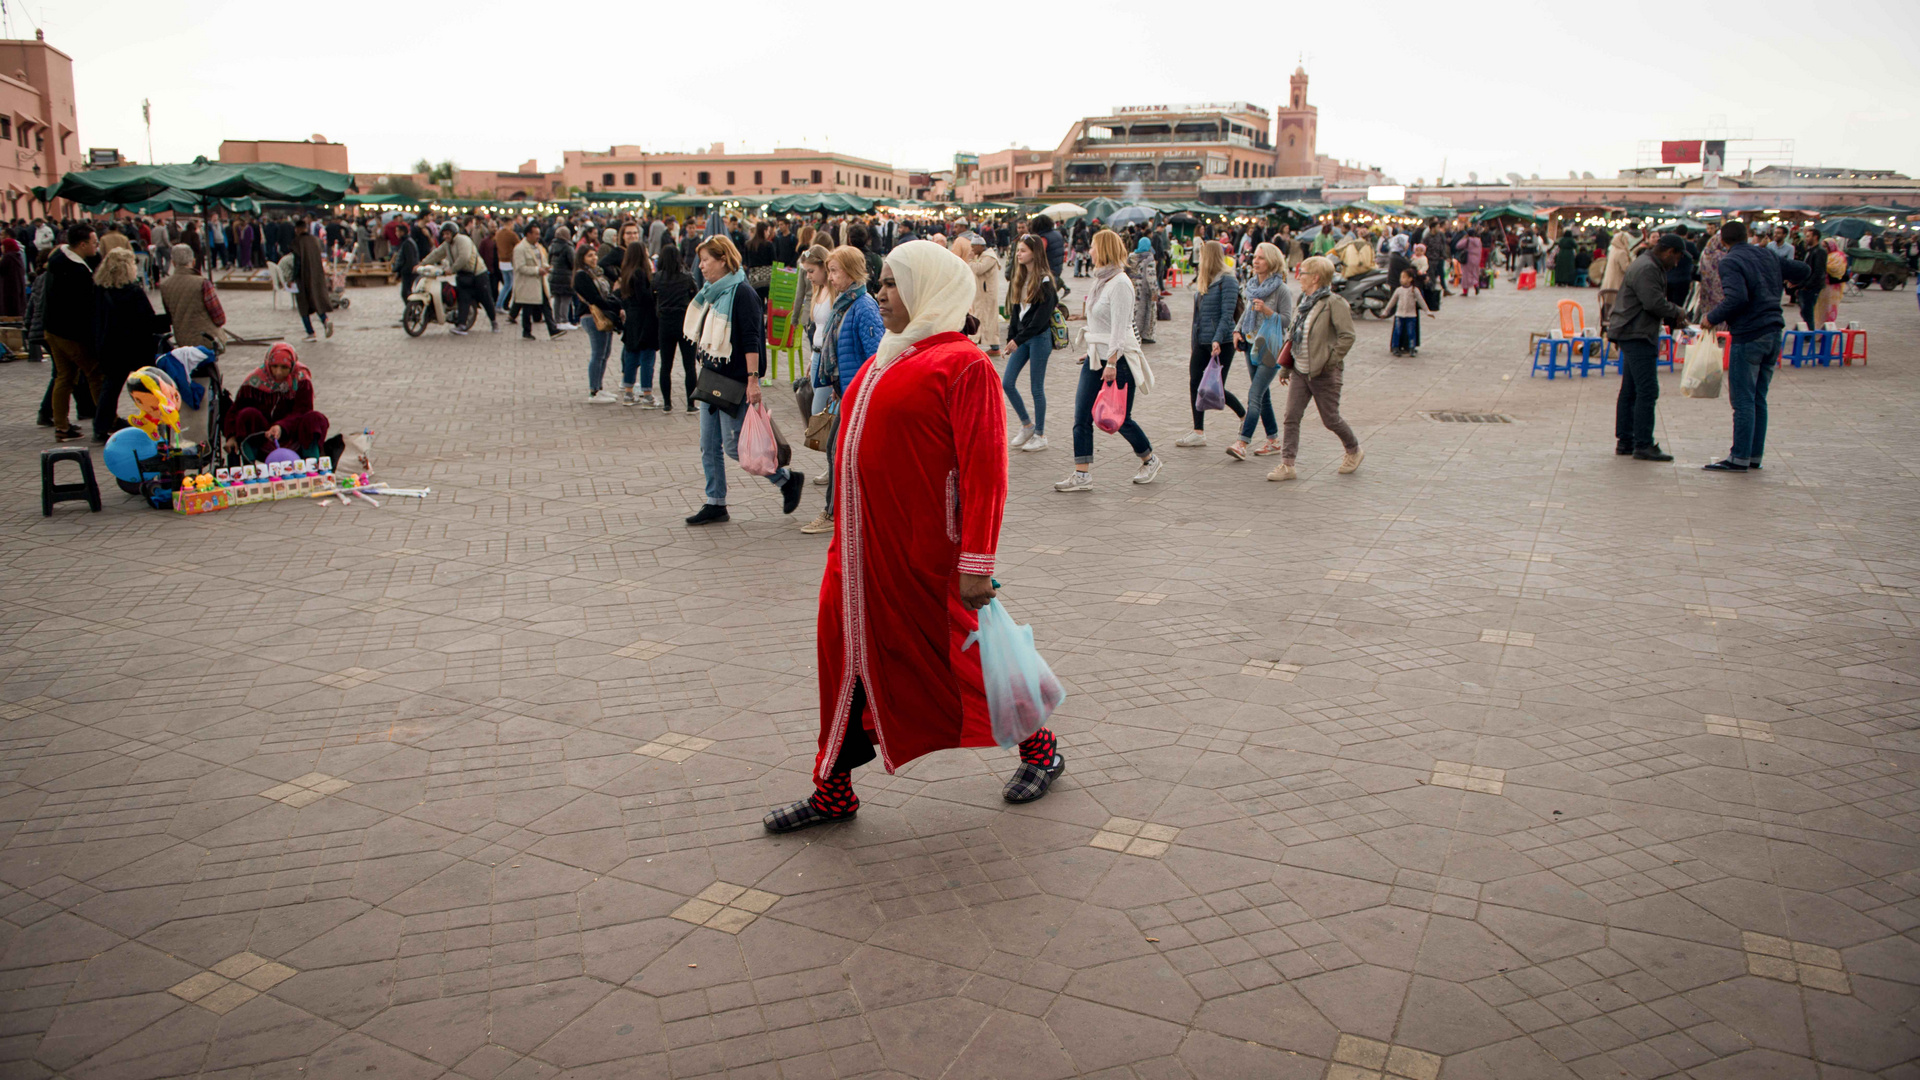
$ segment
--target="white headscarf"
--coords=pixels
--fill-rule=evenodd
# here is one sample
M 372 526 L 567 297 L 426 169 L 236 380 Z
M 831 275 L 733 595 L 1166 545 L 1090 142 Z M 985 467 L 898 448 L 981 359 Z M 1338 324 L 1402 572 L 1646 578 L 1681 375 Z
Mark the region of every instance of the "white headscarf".
M 876 362 L 885 364 L 920 340 L 940 333 L 961 331 L 974 299 L 975 281 L 969 266 L 946 248 L 929 241 L 917 240 L 893 248 L 884 261 L 891 268 L 899 295 L 911 318 L 903 332 L 886 332 L 876 349 Z

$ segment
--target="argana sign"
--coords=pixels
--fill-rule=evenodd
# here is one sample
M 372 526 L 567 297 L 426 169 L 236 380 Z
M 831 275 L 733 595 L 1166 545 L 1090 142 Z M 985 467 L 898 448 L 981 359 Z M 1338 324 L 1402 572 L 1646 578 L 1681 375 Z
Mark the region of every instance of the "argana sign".
M 1249 112 L 1265 114 L 1266 109 L 1244 101 L 1214 102 L 1120 106 L 1113 109 L 1111 115 L 1170 113 L 1238 112 Z
M 1404 204 L 1406 191 L 1404 185 L 1375 185 L 1368 187 L 1366 197 L 1368 201 L 1381 204 Z

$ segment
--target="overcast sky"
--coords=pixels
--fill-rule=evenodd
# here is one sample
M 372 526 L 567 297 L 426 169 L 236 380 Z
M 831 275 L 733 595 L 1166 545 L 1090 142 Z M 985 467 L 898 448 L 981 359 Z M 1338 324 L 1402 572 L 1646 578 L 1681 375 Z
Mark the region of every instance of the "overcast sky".
M 1247 99 L 1273 110 L 1287 97 L 1287 77 L 1304 52 L 1323 154 L 1378 165 L 1403 182 L 1445 176 L 1612 174 L 1638 163 L 1643 141 L 1718 135 L 1792 141 L 1795 163 L 1896 169 L 1920 177 L 1919 2 L 1858 0 L 1835 5 L 1759 0 L 1733 8 L 1700 0 L 1571 4 L 1403 2 L 1296 4 L 1033 0 L 840 6 L 758 0 L 560 4 L 472 0 L 427 6 L 348 0 L 313 6 L 234 0 L 7 0 L 12 36 L 30 37 L 35 26 L 75 60 L 81 142 L 148 160 L 139 102 L 153 101 L 153 158 L 166 163 L 215 156 L 221 139 L 304 139 L 316 132 L 348 145 L 354 171 L 403 170 L 422 156 L 477 168 L 557 167 L 562 151 L 633 143 L 657 151 L 810 145 L 917 168 L 946 168 L 954 151 L 1055 146 L 1073 120 L 1123 104 Z

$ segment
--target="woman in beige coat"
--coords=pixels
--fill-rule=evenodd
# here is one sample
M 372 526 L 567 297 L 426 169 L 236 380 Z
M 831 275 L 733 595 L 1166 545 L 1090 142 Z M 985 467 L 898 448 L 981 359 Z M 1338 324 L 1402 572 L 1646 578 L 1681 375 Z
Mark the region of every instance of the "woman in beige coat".
M 548 281 L 550 266 L 547 250 L 541 243 L 541 229 L 530 224 L 524 239 L 513 247 L 512 263 L 514 279 L 510 297 L 523 327 L 523 338 L 532 340 L 532 320 L 536 312 L 544 319 L 550 340 L 565 332 L 557 327 L 551 308 Z
M 1348 475 L 1358 469 L 1365 453 L 1339 411 L 1345 358 L 1355 339 L 1349 302 L 1329 289 L 1335 272 L 1332 262 L 1322 255 L 1304 260 L 1299 269 L 1300 288 L 1304 296 L 1297 306 L 1291 335 L 1293 370 L 1282 369 L 1279 382 L 1289 388 L 1283 422 L 1282 462 L 1266 476 L 1271 482 L 1296 479 L 1294 464 L 1298 448 L 1300 423 L 1310 399 L 1317 407 L 1322 423 L 1342 441 L 1345 453 L 1337 472 Z
M 998 313 L 1004 282 L 1004 272 L 996 253 L 974 234 L 969 234 L 952 242 L 951 250 L 968 264 L 975 278 L 976 292 L 969 313 L 977 320 L 978 328 L 972 339 L 991 355 L 998 355 L 1004 342 L 1004 328 Z
M 1611 309 L 1621 287 L 1626 271 L 1632 260 L 1631 248 L 1632 238 L 1623 230 L 1613 234 L 1606 259 L 1598 297 L 1600 305 L 1599 326 L 1600 332 L 1604 334 Z

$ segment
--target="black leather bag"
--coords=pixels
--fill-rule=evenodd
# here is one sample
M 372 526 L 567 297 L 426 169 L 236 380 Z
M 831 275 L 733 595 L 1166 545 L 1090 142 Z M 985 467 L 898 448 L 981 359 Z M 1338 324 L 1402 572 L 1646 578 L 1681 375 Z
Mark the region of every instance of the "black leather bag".
M 737 416 L 745 400 L 746 385 L 744 381 L 733 379 L 715 368 L 702 364 L 691 396 L 693 400 L 706 402 L 714 408 Z

